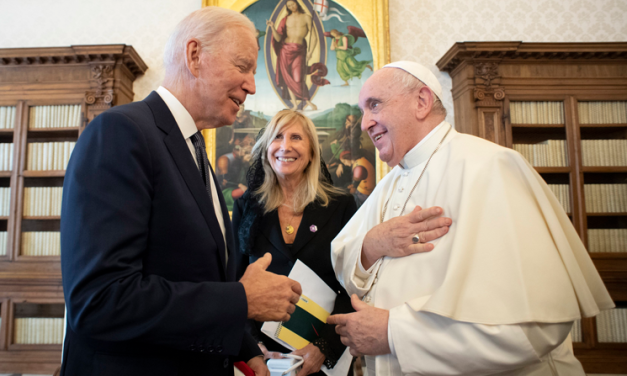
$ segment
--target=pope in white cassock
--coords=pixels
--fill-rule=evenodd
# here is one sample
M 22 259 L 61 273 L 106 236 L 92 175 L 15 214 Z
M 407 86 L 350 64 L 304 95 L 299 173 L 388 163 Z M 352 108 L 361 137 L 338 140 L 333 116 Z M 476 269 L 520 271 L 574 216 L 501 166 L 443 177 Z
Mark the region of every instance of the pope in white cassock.
M 371 76 L 360 92 L 359 104 L 363 111 L 362 130 L 368 133 L 379 151 L 381 160 L 395 167 L 378 185 L 370 197 L 332 243 L 332 260 L 337 277 L 352 297 L 356 313 L 331 316 L 329 320 L 354 355 L 366 355 L 368 376 L 411 375 L 585 375 L 582 366 L 574 356 L 569 332 L 575 319 L 593 316 L 614 305 L 567 215 L 542 179 L 519 153 L 476 137 L 458 133 L 445 121 L 446 111 L 439 100 L 442 89 L 435 76 L 425 67 L 413 62 L 398 62 L 386 66 Z M 424 232 L 418 222 L 421 218 L 444 213 L 451 218 L 436 217 L 429 220 L 451 227 Z

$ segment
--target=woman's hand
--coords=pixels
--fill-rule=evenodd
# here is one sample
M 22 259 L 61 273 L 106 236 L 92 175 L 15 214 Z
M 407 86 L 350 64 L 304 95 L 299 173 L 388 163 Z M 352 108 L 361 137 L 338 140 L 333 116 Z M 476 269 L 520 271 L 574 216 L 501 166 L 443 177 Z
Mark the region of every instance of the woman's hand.
M 304 362 L 301 369 L 298 373 L 298 376 L 305 376 L 314 373 L 319 372 L 326 358 L 324 354 L 322 354 L 318 347 L 310 343 L 308 345 L 301 349 L 292 352 L 293 355 L 297 355 L 303 357 Z

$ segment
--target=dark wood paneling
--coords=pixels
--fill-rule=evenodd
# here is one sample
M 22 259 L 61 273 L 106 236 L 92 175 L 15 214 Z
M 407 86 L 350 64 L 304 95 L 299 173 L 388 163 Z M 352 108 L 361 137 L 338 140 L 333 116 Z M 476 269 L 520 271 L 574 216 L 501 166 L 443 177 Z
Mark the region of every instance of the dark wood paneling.
M 14 142 L 14 164 L 12 172 L 0 172 L 0 185 L 11 187 L 10 214 L 8 218 L 0 218 L 0 227 L 8 232 L 7 256 L 0 258 L 0 373 L 52 374 L 58 370 L 61 360 L 61 345 L 13 344 L 13 333 L 14 317 L 63 317 L 64 302 L 61 281 L 60 260 L 58 256 L 33 257 L 20 256 L 21 231 L 59 231 L 60 217 L 39 217 L 23 218 L 23 187 L 58 187 L 63 185 L 64 171 L 25 171 L 27 159 L 27 143 L 32 142 L 49 142 L 76 141 L 88 120 L 113 105 L 131 102 L 133 98 L 132 84 L 137 76 L 144 73 L 147 67 L 131 46 L 121 45 L 95 45 L 47 48 L 22 48 L 0 49 L 0 106 L 16 106 L 16 122 L 14 130 L 0 130 L 0 142 Z M 28 129 L 30 107 L 48 105 L 77 105 L 81 106 L 82 118 L 80 128 Z

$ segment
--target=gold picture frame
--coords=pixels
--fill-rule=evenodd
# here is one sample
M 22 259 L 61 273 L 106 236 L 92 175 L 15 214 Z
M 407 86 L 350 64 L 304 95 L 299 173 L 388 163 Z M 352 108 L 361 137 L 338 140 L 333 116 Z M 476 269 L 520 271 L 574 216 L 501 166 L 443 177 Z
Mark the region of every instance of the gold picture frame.
M 350 12 L 353 17 L 357 19 L 363 29 L 370 44 L 372 52 L 372 65 L 375 71 L 390 62 L 390 46 L 388 0 L 332 0 L 336 3 L 340 5 Z M 202 6 L 217 6 L 242 12 L 260 0 L 203 0 Z M 216 164 L 216 129 L 202 131 L 206 142 L 208 157 L 215 168 Z M 391 170 L 387 165 L 381 161 L 376 150 L 376 162 L 375 166 L 377 183 Z

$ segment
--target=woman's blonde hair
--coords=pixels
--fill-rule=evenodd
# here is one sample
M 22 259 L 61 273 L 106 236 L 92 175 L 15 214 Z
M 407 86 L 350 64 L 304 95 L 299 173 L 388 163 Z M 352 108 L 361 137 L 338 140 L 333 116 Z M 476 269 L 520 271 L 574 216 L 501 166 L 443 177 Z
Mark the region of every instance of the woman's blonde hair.
M 314 124 L 310 119 L 301 113 L 293 110 L 282 110 L 271 119 L 265 130 L 256 143 L 252 152 L 252 159 L 260 158 L 265 175 L 263 182 L 259 188 L 253 193 L 259 196 L 259 200 L 263 205 L 265 213 L 271 212 L 283 204 L 284 196 L 277 177 L 269 162 L 267 154 L 270 145 L 284 128 L 296 124 L 300 124 L 309 140 L 311 149 L 310 164 L 305 168 L 303 182 L 299 184 L 294 195 L 294 210 L 301 213 L 308 204 L 317 199 L 323 206 L 327 206 L 332 195 L 342 194 L 341 190 L 333 186 L 325 179 L 320 170 L 321 166 L 320 146 Z

